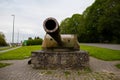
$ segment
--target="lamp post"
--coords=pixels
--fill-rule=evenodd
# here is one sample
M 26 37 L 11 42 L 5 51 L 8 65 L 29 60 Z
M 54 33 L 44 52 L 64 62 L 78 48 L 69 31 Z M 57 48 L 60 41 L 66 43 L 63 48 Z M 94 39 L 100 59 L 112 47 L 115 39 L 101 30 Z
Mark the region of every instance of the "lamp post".
M 15 15 L 10 15 L 13 16 L 13 27 L 12 38 L 12 43 L 14 43 L 14 27 L 15 19 Z
M 19 32 L 18 30 L 17 42 L 19 45 Z

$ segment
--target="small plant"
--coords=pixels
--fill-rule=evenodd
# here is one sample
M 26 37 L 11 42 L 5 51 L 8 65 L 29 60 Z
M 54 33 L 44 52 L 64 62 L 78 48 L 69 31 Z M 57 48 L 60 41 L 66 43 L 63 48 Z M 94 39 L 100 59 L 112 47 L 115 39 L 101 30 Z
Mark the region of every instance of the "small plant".
M 71 73 L 68 71 L 66 71 L 64 72 L 65 76 L 69 76 Z
M 81 73 L 80 71 L 77 72 L 79 76 Z
M 89 73 L 93 71 L 88 67 L 87 67 L 83 69 L 78 71 L 77 74 L 80 75 L 85 73 Z
M 87 67 L 83 70 L 88 73 L 93 71 L 88 67 Z
M 48 74 L 48 75 L 53 73 L 51 71 L 47 71 L 46 74 Z
M 0 63 L 0 68 L 10 65 L 12 64 L 9 63 Z
M 120 69 L 120 64 L 118 64 L 114 66 L 116 66 L 116 67 Z

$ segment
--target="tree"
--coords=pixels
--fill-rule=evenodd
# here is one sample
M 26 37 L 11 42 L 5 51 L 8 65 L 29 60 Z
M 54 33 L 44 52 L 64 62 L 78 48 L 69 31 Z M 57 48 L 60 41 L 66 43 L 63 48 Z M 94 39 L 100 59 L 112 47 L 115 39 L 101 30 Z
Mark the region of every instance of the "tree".
M 82 15 L 80 14 L 73 14 L 73 16 L 69 18 L 67 18 L 61 22 L 60 26 L 61 30 L 61 33 L 73 34 L 77 34 L 78 36 L 78 40 L 81 42 L 101 42 L 116 43 L 120 43 L 120 26 L 119 28 L 120 24 L 120 0 L 96 0 L 95 2 L 84 11 Z
M 32 40 L 32 37 L 29 37 L 28 40 Z
M 83 32 L 84 33 L 83 23 L 83 19 L 82 15 L 78 14 L 73 14 L 71 18 L 67 18 L 61 22 L 60 26 L 61 32 L 61 33 L 68 34 L 77 34 L 78 38 L 79 40 L 81 36 L 82 37 Z M 81 40 L 82 40 L 83 39 L 81 39 Z
M 60 25 L 61 33 L 64 34 L 69 33 L 69 29 L 70 23 L 69 25 L 70 19 L 71 18 L 67 18 L 63 20 Z
M 7 44 L 5 40 L 5 36 L 1 31 L 0 34 L 0 46 L 7 46 Z
M 85 23 L 84 27 L 85 26 L 88 38 L 90 38 L 90 41 L 92 41 L 96 40 L 96 42 L 108 42 L 112 43 L 110 42 L 120 43 L 120 34 L 119 30 L 120 32 L 120 26 L 119 28 L 120 22 L 120 0 L 96 0 L 94 4 L 88 8 L 87 8 L 83 14 L 84 17 L 85 15 L 84 19 L 85 17 Z

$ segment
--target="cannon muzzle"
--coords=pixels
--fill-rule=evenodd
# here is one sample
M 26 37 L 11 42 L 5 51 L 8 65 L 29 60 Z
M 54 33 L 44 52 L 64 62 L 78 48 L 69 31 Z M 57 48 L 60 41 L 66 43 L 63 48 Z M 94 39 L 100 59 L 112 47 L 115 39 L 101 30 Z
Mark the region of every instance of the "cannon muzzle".
M 47 34 L 49 34 L 61 47 L 62 45 L 62 43 L 60 34 L 59 25 L 56 19 L 51 17 L 49 18 L 47 18 L 43 23 L 44 30 L 45 30 Z

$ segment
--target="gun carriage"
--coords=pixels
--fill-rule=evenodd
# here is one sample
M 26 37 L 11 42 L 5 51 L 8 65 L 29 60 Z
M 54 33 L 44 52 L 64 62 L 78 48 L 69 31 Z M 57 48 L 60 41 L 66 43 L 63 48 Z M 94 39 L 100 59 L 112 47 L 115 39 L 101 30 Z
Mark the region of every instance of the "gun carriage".
M 49 18 L 47 18 L 43 23 L 44 30 L 46 31 L 46 34 L 43 41 L 42 46 L 42 50 L 37 51 L 33 51 L 32 54 L 31 59 L 31 63 L 34 68 L 44 69 L 49 68 L 47 69 L 52 69 L 63 68 L 63 69 L 67 68 L 71 69 L 80 68 L 88 67 L 89 65 L 89 57 L 88 52 L 84 51 L 81 51 L 79 45 L 79 43 L 77 39 L 77 35 L 73 34 L 60 34 L 59 24 L 58 23 L 56 19 L 51 17 Z

